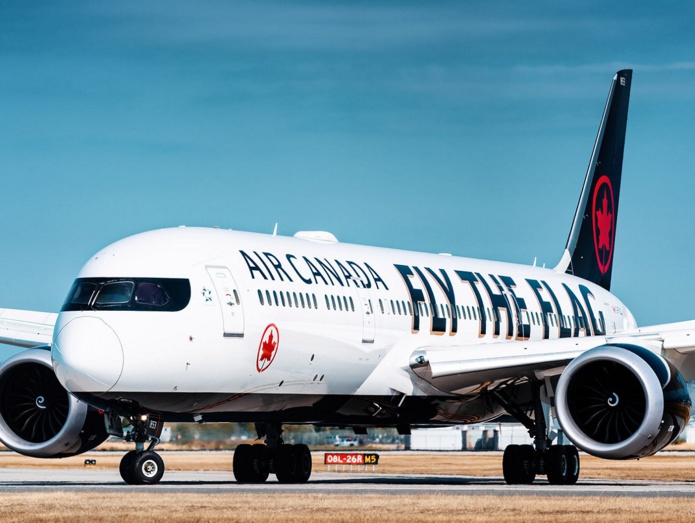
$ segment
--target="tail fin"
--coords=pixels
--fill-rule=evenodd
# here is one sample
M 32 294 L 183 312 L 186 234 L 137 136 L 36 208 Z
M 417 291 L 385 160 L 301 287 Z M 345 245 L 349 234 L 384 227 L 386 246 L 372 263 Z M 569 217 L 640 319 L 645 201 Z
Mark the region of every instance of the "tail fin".
M 620 70 L 613 79 L 571 229 L 562 259 L 556 268 L 557 271 L 572 274 L 595 283 L 609 290 L 611 281 L 623 158 L 632 70 Z

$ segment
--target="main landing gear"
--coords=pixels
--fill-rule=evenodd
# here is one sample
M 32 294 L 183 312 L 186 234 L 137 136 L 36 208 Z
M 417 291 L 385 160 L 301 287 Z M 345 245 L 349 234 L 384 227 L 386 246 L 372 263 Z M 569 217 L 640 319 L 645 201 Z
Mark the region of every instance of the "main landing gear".
M 237 447 L 234 453 L 233 464 L 233 473 L 238 483 L 264 483 L 272 472 L 280 483 L 306 483 L 311 475 L 312 467 L 311 453 L 307 445 L 301 444 L 292 445 L 284 443 L 281 437 L 282 431 L 281 424 L 256 424 L 256 428 L 259 438 L 265 437 L 265 444 L 242 444 Z
M 541 396 L 543 386 L 541 382 L 531 382 L 534 416 L 533 420 L 513 402 L 499 393 L 495 393 L 495 397 L 505 409 L 528 429 L 530 435 L 534 440 L 534 445 L 510 445 L 506 447 L 503 457 L 503 474 L 507 484 L 529 484 L 533 482 L 537 475 L 546 475 L 550 484 L 571 485 L 577 482 L 580 470 L 580 461 L 577 449 L 571 445 L 553 445 L 548 435 L 548 426 Z
M 133 427 L 131 431 L 126 433 L 124 437 L 125 441 L 135 442 L 136 450 L 127 452 L 120 461 L 119 471 L 122 478 L 125 482 L 132 485 L 155 484 L 159 482 L 164 474 L 165 468 L 162 458 L 153 450 L 159 439 L 163 425 L 160 419 L 154 416 L 143 416 L 130 418 Z M 145 450 L 145 443 L 149 444 Z

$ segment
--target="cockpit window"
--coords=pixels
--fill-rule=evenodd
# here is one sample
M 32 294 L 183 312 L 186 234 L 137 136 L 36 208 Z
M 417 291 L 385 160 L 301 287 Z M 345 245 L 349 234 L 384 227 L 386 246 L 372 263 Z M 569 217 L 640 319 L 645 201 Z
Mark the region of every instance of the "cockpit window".
M 80 282 L 75 282 L 68 298 L 70 302 L 76 305 L 87 305 L 90 301 L 97 287 L 98 286 L 94 283 L 82 281 Z
M 169 297 L 164 289 L 160 284 L 149 282 L 140 282 L 137 287 L 134 298 L 136 303 L 143 305 L 146 305 L 154 307 L 163 307 L 170 301 Z
M 80 278 L 75 281 L 60 311 L 93 310 L 165 311 L 169 312 L 182 310 L 188 305 L 191 295 L 190 282 L 186 279 L 158 278 Z
M 94 304 L 95 306 L 118 305 L 130 302 L 133 293 L 134 283 L 129 281 L 122 281 L 103 284 L 99 290 Z

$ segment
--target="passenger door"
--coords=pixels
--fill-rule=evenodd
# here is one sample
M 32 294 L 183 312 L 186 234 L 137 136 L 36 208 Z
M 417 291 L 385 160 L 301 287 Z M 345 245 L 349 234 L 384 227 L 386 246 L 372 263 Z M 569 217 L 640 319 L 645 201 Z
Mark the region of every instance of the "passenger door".
M 244 314 L 239 291 L 235 281 L 230 271 L 226 267 L 220 266 L 206 266 L 207 271 L 212 281 L 222 315 L 223 323 L 223 336 L 230 338 L 244 336 Z

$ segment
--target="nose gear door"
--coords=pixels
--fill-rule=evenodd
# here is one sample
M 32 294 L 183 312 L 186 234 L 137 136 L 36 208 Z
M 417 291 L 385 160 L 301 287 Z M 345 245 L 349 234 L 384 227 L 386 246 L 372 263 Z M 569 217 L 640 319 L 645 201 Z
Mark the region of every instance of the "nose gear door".
M 206 266 L 206 269 L 212 281 L 215 291 L 218 303 L 222 314 L 223 324 L 223 336 L 231 338 L 244 336 L 244 314 L 240 295 L 235 281 L 230 271 L 226 267 L 218 266 Z

